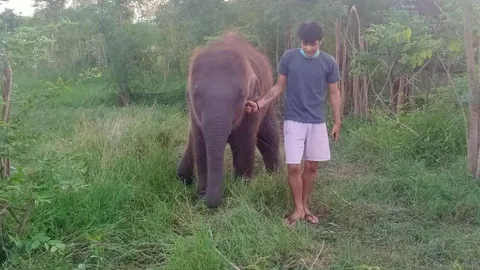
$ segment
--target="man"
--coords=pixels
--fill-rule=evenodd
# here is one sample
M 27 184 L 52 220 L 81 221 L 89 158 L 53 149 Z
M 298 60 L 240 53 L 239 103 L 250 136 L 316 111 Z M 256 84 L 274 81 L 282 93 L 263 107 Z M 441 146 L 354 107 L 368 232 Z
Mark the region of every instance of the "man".
M 265 106 L 280 95 L 286 87 L 284 98 L 284 142 L 286 161 L 288 168 L 288 180 L 296 209 L 284 221 L 289 225 L 295 224 L 298 220 L 303 219 L 314 224 L 319 222 L 318 218 L 310 212 L 308 204 L 317 171 L 318 162 L 330 160 L 330 150 L 324 110 L 326 101 L 327 87 L 334 116 L 334 125 L 331 132 L 334 142 L 338 141 L 341 127 L 340 102 L 340 94 L 337 84 L 340 79 L 338 65 L 332 56 L 320 50 L 320 45 L 324 36 L 322 27 L 317 22 L 310 22 L 301 24 L 298 30 L 298 36 L 301 42 L 301 48 L 287 50 L 280 59 L 278 70 L 279 75 L 277 82 L 273 87 L 264 97 L 257 101 L 247 100 L 246 105 L 246 113 L 256 112 L 261 108 Z M 304 168 L 303 173 L 301 165 L 304 159 Z

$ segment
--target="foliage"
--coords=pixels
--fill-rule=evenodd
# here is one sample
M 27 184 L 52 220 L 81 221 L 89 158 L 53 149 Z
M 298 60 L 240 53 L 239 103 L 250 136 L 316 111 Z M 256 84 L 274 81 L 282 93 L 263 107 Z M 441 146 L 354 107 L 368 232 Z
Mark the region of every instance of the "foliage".
M 351 141 L 351 151 L 357 154 L 352 154 L 352 159 L 365 157 L 365 152 L 371 152 L 375 157 L 373 162 L 388 161 L 393 162 L 398 159 L 405 160 L 413 160 L 423 163 L 427 166 L 436 168 L 445 166 L 466 152 L 466 134 L 464 108 L 468 91 L 465 79 L 455 82 L 456 90 L 451 86 L 439 87 L 436 91 L 425 97 L 425 104 L 412 112 L 399 115 L 395 121 L 382 111 L 372 111 L 372 122 L 355 130 L 355 140 Z
M 416 24 L 412 23 L 407 24 L 397 20 L 390 21 L 382 24 L 372 25 L 366 30 L 365 39 L 368 46 L 368 51 L 358 53 L 357 57 L 352 60 L 352 65 L 351 74 L 361 74 L 370 75 L 379 71 L 382 75 L 387 75 L 391 72 L 394 76 L 402 74 L 412 74 L 415 69 L 420 67 L 436 53 L 439 44 L 427 30 L 426 27 L 422 27 L 426 22 L 417 19 Z
M 157 45 L 160 38 L 157 29 L 154 25 L 144 24 L 128 25 L 124 27 L 116 29 L 116 32 L 110 32 L 107 37 L 107 41 L 108 45 L 107 49 L 110 54 L 110 63 L 113 67 L 112 74 L 117 82 L 121 91 L 131 91 L 136 92 L 155 91 L 164 78 L 155 75 L 161 73 L 165 68 L 165 64 L 162 58 L 162 48 Z
M 26 239 L 24 234 L 32 211 L 37 207 L 50 202 L 50 198 L 55 190 L 66 187 L 64 183 L 50 183 L 38 177 L 38 173 L 25 168 L 19 161 L 30 153 L 32 145 L 30 144 L 35 135 L 28 131 L 30 126 L 24 124 L 29 114 L 35 107 L 71 90 L 70 86 L 100 75 L 96 70 L 90 70 L 80 74 L 76 80 L 70 79 L 65 81 L 60 77 L 55 81 L 37 81 L 37 86 L 41 86 L 42 90 L 29 95 L 18 95 L 14 92 L 13 96 L 18 98 L 13 103 L 15 107 L 7 125 L 1 126 L 0 141 L 0 156 L 14 161 L 11 163 L 12 175 L 0 183 L 0 204 L 2 208 L 1 221 L 1 229 L 2 247 L 8 249 L 8 253 L 0 261 L 15 264 L 25 255 L 30 255 L 41 246 L 51 252 L 62 251 L 66 247 L 61 241 L 45 236 L 43 232 L 39 232 L 30 239 Z M 13 220 L 11 221 L 6 218 L 7 210 Z M 19 223 L 15 226 L 13 221 Z
M 47 46 L 51 41 L 43 35 L 41 28 L 32 28 L 24 26 L 20 26 L 15 32 L 0 33 L 1 37 L 0 46 L 0 55 L 9 59 L 12 65 L 12 68 L 23 68 L 35 64 L 36 61 L 45 60 Z

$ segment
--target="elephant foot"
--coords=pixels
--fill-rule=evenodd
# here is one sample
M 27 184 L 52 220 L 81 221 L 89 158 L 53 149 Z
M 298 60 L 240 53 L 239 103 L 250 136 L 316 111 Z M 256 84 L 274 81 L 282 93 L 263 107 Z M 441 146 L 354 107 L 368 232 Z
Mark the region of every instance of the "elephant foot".
M 251 180 L 253 176 L 250 172 L 250 174 L 241 173 L 237 172 L 235 172 L 233 176 L 234 180 L 240 182 L 247 183 L 251 182 Z
M 200 192 L 197 192 L 196 195 L 197 199 L 203 200 L 205 198 L 206 194 L 206 192 L 204 191 Z
M 193 184 L 194 180 L 195 180 L 193 176 L 191 176 L 183 174 L 178 174 L 177 177 L 181 182 L 187 186 L 191 186 Z

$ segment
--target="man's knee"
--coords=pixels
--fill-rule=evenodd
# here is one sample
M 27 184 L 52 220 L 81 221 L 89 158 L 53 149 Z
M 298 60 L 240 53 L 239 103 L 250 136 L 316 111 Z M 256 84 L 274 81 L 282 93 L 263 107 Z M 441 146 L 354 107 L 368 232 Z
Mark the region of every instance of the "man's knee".
M 318 166 L 318 162 L 314 161 L 305 161 L 305 169 L 304 167 L 305 172 L 312 174 L 316 173 L 317 171 Z
M 289 175 L 293 175 L 300 174 L 301 172 L 301 164 L 288 164 L 288 173 Z

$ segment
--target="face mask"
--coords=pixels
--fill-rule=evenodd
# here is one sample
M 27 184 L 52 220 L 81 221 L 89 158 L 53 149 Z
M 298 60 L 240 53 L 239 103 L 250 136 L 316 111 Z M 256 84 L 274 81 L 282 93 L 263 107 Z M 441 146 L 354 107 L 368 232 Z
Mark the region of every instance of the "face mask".
M 312 56 L 307 56 L 302 48 L 301 51 L 300 51 L 305 58 L 309 58 L 314 59 L 318 57 L 320 53 L 319 49 L 317 49 L 316 53 Z

